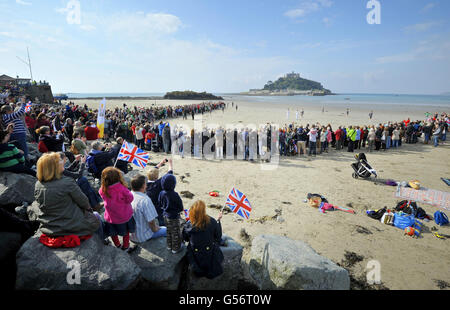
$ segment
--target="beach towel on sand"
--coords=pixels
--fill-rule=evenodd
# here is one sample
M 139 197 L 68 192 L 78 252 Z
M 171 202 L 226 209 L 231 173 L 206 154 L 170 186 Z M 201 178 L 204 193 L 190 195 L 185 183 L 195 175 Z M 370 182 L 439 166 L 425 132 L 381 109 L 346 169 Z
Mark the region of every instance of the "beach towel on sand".
M 412 188 L 398 186 L 394 194 L 395 197 L 427 204 L 432 205 L 436 207 L 442 208 L 450 211 L 450 193 L 421 187 L 421 188 L 417 190 Z

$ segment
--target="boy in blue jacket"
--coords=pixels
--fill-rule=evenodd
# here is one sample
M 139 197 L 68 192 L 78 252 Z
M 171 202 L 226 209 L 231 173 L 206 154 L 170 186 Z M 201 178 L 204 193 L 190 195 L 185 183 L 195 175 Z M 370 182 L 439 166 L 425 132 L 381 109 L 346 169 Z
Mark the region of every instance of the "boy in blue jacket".
M 184 210 L 182 201 L 179 195 L 175 190 L 176 182 L 176 177 L 171 174 L 167 174 L 163 176 L 161 181 L 162 189 L 163 189 L 159 195 L 158 201 L 163 211 L 165 222 L 167 229 L 167 249 L 172 251 L 173 254 L 176 254 L 182 251 L 182 242 L 180 230 L 180 213 Z

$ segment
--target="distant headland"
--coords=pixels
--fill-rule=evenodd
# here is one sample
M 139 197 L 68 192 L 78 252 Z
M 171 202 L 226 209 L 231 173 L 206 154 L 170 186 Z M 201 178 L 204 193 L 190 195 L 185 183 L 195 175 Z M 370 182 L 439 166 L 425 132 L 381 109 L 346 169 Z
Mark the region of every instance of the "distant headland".
M 200 93 L 192 91 L 175 91 L 171 92 L 167 92 L 163 99 L 187 100 L 224 100 L 222 97 L 213 95 L 214 94 L 204 92 Z
M 321 83 L 310 80 L 305 79 L 300 77 L 300 74 L 293 72 L 285 75 L 274 82 L 270 81 L 269 80 L 263 89 L 252 89 L 247 92 L 239 93 L 243 95 L 264 96 L 286 96 L 303 95 L 316 96 L 335 95 L 329 90 L 324 88 Z

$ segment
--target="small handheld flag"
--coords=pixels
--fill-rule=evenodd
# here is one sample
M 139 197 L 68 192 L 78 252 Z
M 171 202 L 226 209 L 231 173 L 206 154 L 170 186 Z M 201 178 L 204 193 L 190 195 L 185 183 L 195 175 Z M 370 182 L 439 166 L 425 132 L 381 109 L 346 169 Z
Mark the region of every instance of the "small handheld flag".
M 25 107 L 25 112 L 28 113 L 31 109 L 32 104 L 30 100 Z
M 142 168 L 146 168 L 145 167 L 149 158 L 149 154 L 140 149 L 136 146 L 132 144 L 125 141 L 124 141 L 117 158 L 117 160 L 121 160 L 126 161 Z
M 184 208 L 184 213 L 186 222 L 189 222 L 190 220 L 189 214 L 189 210 L 185 209 Z
M 250 203 L 244 194 L 235 188 L 233 188 L 228 196 L 228 198 L 226 202 L 226 206 L 230 208 L 233 212 L 246 219 L 249 219 L 252 209 Z

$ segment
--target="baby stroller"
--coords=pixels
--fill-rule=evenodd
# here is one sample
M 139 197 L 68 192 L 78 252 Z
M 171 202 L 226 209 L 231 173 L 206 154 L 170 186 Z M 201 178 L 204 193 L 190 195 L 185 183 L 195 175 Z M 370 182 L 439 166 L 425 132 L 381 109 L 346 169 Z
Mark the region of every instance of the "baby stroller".
M 354 171 L 355 172 L 351 175 L 356 179 L 360 177 L 366 179 L 370 178 L 371 175 L 374 175 L 377 179 L 377 175 L 376 170 L 371 167 L 368 163 L 366 157 L 364 153 L 359 153 L 361 154 L 356 154 L 355 157 L 358 161 L 358 162 L 351 164 L 352 167 Z

